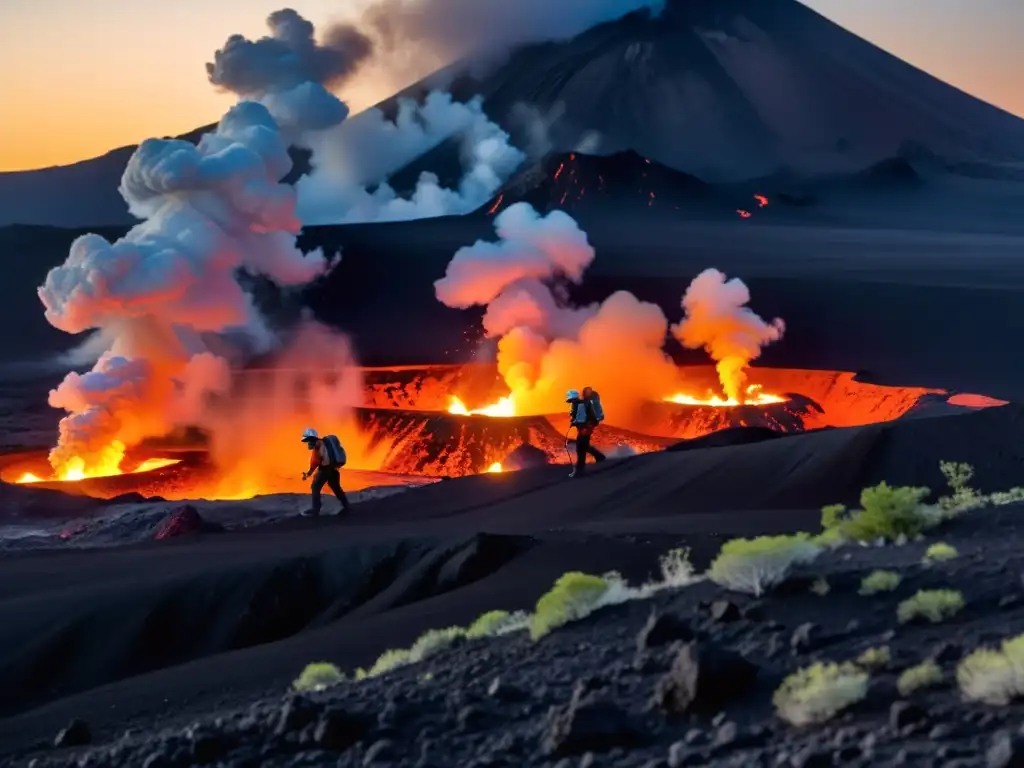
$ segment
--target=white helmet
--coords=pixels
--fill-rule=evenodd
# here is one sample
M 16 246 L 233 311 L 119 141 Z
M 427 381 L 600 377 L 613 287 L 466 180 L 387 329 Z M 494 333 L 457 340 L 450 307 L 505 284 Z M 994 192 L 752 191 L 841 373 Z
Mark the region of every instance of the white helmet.
M 303 433 L 302 440 L 304 442 L 318 439 L 318 434 L 316 430 L 310 427 L 305 429 Z
M 578 390 L 572 389 L 567 392 L 566 397 L 566 403 L 571 401 L 580 399 L 580 394 Z

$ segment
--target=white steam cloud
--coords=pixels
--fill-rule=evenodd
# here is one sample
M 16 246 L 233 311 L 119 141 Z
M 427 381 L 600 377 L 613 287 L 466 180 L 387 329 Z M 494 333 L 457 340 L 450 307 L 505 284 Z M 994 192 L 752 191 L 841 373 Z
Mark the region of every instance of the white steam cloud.
M 363 14 L 360 27 L 375 40 L 378 55 L 373 63 L 389 76 L 396 88 L 466 55 L 484 66 L 502 56 L 507 49 L 518 44 L 570 38 L 600 23 L 617 19 L 630 12 L 645 9 L 657 14 L 664 8 L 664 0 L 520 0 L 516 2 L 498 2 L 491 0 L 375 0 Z
M 487 335 L 498 338 L 498 366 L 519 413 L 547 413 L 561 409 L 565 390 L 591 384 L 602 392 L 620 423 L 629 418 L 631 409 L 645 400 L 665 397 L 676 381 L 676 368 L 663 351 L 669 325 L 660 308 L 621 290 L 600 303 L 584 307 L 571 306 L 558 291 L 558 280 L 579 283 L 596 253 L 573 218 L 559 209 L 541 217 L 528 203 L 516 203 L 494 219 L 499 243 L 480 241 L 456 252 L 443 277 L 434 284 L 439 301 L 454 308 L 486 305 L 484 324 Z
M 498 368 L 510 391 L 517 414 L 548 413 L 560 409 L 565 390 L 591 385 L 601 391 L 607 414 L 619 425 L 628 426 L 637 410 L 647 401 L 660 400 L 687 389 L 677 367 L 664 351 L 670 325 L 659 307 L 620 290 L 598 304 L 577 308 L 565 300 L 561 285 L 580 282 L 596 255 L 585 234 L 569 215 L 557 209 L 541 217 L 528 203 L 516 203 L 494 219 L 499 242 L 479 241 L 458 251 L 449 264 L 444 277 L 434 283 L 436 296 L 444 304 L 457 309 L 485 305 L 484 328 L 489 337 L 498 337 Z M 782 337 L 782 320 L 766 323 L 745 306 L 750 297 L 745 285 L 737 279 L 726 282 L 719 271 L 709 268 L 694 280 L 682 301 L 687 317 L 672 329 L 689 348 L 705 347 L 718 365 L 721 381 L 728 394 L 742 403 L 747 364 L 758 356 L 762 345 Z
M 379 221 L 393 221 L 469 213 L 487 202 L 525 159 L 525 154 L 511 144 L 509 135 L 485 116 L 479 97 L 466 103 L 455 102 L 449 94 L 434 91 L 420 104 L 410 100 L 400 100 L 396 119 L 392 123 L 379 109 L 371 109 L 340 124 L 336 129 L 311 137 L 309 143 L 314 152 L 314 171 L 298 181 L 300 215 L 307 224 L 334 224 Z M 385 181 L 388 176 L 452 137 L 460 142 L 462 176 L 456 188 L 445 188 L 435 174 L 423 171 L 409 197 L 402 197 Z
M 785 323 L 778 317 L 768 323 L 746 306 L 750 299 L 749 289 L 739 278 L 728 279 L 717 269 L 707 269 L 696 277 L 688 288 L 682 300 L 685 318 L 671 330 L 683 346 L 693 349 L 704 348 L 715 362 L 723 388 L 728 398 L 742 401 L 747 377 L 745 372 L 751 361 L 760 356 L 763 346 L 781 339 L 785 330 Z
M 73 335 L 96 328 L 109 344 L 90 373 L 71 373 L 50 396 L 51 405 L 69 412 L 61 422 L 59 441 L 49 457 L 56 470 L 77 461 L 85 471 L 118 465 L 118 451 L 148 436 L 165 434 L 178 424 L 194 423 L 207 395 L 226 392 L 232 358 L 269 349 L 275 341 L 236 277 L 239 271 L 263 275 L 283 286 L 301 285 L 324 273 L 329 265 L 319 250 L 304 257 L 294 242 L 300 227 L 295 189 L 279 182 L 291 169 L 286 133 L 331 125 L 348 112 L 323 86 L 345 73 L 345 51 L 318 47 L 312 40 L 312 27 L 291 10 L 270 16 L 271 37 L 252 43 L 235 35 L 208 68 L 211 82 L 262 102 L 247 100 L 236 104 L 197 146 L 181 140 L 147 139 L 136 149 L 125 170 L 119 190 L 132 212 L 144 220 L 114 244 L 93 233 L 76 239 L 64 264 L 50 271 L 38 292 L 50 324 Z

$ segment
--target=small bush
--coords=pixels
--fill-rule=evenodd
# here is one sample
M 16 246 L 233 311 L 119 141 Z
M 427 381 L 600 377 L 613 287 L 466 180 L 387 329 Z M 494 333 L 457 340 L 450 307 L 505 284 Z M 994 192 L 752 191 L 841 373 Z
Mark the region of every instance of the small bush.
M 940 542 L 929 546 L 924 555 L 923 562 L 926 564 L 954 559 L 958 556 L 957 550 L 953 547 L 945 543 Z
M 823 577 L 819 577 L 811 584 L 810 591 L 814 594 L 820 596 L 827 596 L 831 590 L 831 588 L 827 580 Z
M 957 462 L 940 462 L 940 470 L 946 478 L 949 488 L 954 492 L 950 495 L 939 498 L 939 506 L 947 512 L 954 515 L 961 512 L 981 507 L 986 504 L 986 498 L 968 485 L 974 474 L 974 468 L 970 464 Z
M 779 717 L 792 725 L 801 726 L 826 722 L 840 711 L 864 698 L 867 691 L 869 674 L 856 665 L 848 663 L 841 664 L 818 662 L 787 677 L 773 695 L 773 702 Z
M 937 663 L 930 659 L 920 664 L 909 668 L 901 673 L 897 681 L 897 687 L 901 696 L 907 697 L 919 690 L 940 685 L 943 680 L 943 673 Z
M 1024 487 L 1014 487 L 1005 492 L 994 492 L 988 497 L 991 504 L 999 506 L 1017 502 L 1024 501 Z
M 912 597 L 901 602 L 897 608 L 897 615 L 900 623 L 905 623 L 924 620 L 933 623 L 938 623 L 954 616 L 962 609 L 965 603 L 961 593 L 953 590 L 921 590 Z
M 409 649 L 388 649 L 379 656 L 369 670 L 357 670 L 356 677 L 357 680 L 375 677 L 413 663 Z
M 497 610 L 485 613 L 476 619 L 466 632 L 466 637 L 470 639 L 499 636 L 524 629 L 528 626 L 530 618 L 526 612 L 520 611 L 510 612 Z
M 1000 649 L 978 649 L 966 657 L 959 663 L 956 673 L 957 682 L 964 697 L 970 700 L 998 706 L 1004 706 L 1015 700 L 1024 698 L 1024 634 L 1002 642 Z
M 891 660 L 891 656 L 890 649 L 886 646 L 874 647 L 866 649 L 857 659 L 856 664 L 865 669 L 881 669 L 887 667 Z
M 859 594 L 867 596 L 895 590 L 901 582 L 902 578 L 898 573 L 891 571 L 881 570 L 877 570 L 863 578 L 859 590 Z
M 725 588 L 758 596 L 785 580 L 795 565 L 812 562 L 822 551 L 805 533 L 792 536 L 763 537 L 752 539 L 735 539 L 725 543 L 718 556 L 710 566 L 707 577 Z
M 293 683 L 293 688 L 297 691 L 320 691 L 345 681 L 346 677 L 335 665 L 325 662 L 315 662 L 307 665 L 299 676 Z
M 838 530 L 845 540 L 868 543 L 879 540 L 895 541 L 901 538 L 913 538 L 935 525 L 941 519 L 921 503 L 929 493 L 929 489 L 922 487 L 891 487 L 884 481 L 877 486 L 866 488 L 862 491 L 860 500 L 862 509 L 850 511 L 835 506 L 824 508 L 831 511 L 827 514 L 823 511 L 822 523 L 831 522 L 827 529 Z
M 530 634 L 532 639 L 536 640 L 546 635 L 554 629 L 567 623 L 584 617 L 594 610 L 609 589 L 609 581 L 604 578 L 578 572 L 568 572 L 559 578 L 550 590 L 539 599 L 530 623 Z
M 421 635 L 409 650 L 411 662 L 415 663 L 429 658 L 458 640 L 466 637 L 468 631 L 464 628 L 454 626 L 441 629 L 434 629 L 428 630 Z

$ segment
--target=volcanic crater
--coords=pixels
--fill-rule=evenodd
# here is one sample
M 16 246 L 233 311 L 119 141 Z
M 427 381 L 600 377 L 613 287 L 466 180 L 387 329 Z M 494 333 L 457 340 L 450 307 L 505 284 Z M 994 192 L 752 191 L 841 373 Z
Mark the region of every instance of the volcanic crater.
M 573 458 L 565 413 L 518 414 L 494 365 L 470 364 L 362 368 L 362 403 L 337 424 L 322 427 L 341 436 L 349 451 L 344 484 L 352 492 L 376 486 L 413 485 L 476 474 L 505 472 L 548 463 L 568 464 Z M 685 366 L 679 369 L 687 391 L 632 405 L 627 411 L 614 402 L 605 404 L 610 416 L 595 434 L 594 445 L 613 457 L 653 452 L 715 433 L 739 430 L 761 434 L 785 434 L 890 421 L 936 407 L 971 408 L 1001 405 L 1002 401 L 932 388 L 885 386 L 860 381 L 854 372 L 764 368 L 750 369 L 750 391 L 757 399 L 732 405 L 715 394 L 719 389 L 717 371 L 711 366 Z M 294 462 L 278 461 L 273 466 L 295 465 L 294 473 L 227 469 L 219 463 L 207 436 L 195 429 L 128 449 L 119 474 L 53 481 L 45 449 L 12 453 L 0 459 L 0 480 L 108 500 L 128 494 L 169 499 L 240 499 L 275 493 L 305 493 L 309 485 L 299 477 L 304 457 L 300 446 L 294 445 Z M 272 452 L 292 451 L 283 424 L 300 428 L 308 419 L 308 381 L 293 398 L 276 401 Z M 262 398 L 260 370 L 238 373 L 233 397 Z

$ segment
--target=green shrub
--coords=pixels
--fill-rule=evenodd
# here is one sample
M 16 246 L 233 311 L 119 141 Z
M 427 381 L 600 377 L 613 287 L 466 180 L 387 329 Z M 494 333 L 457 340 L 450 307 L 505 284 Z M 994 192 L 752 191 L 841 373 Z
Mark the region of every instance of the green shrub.
M 867 596 L 895 590 L 901 582 L 902 578 L 898 573 L 892 571 L 882 570 L 876 570 L 862 579 L 859 590 L 859 594 Z
M 335 665 L 325 662 L 315 662 L 307 665 L 299 676 L 293 683 L 293 688 L 297 691 L 317 691 L 325 689 L 345 681 L 346 677 Z
M 924 555 L 923 562 L 926 564 L 954 559 L 959 555 L 955 548 L 945 543 L 940 542 L 929 546 Z
M 880 647 L 874 647 L 866 649 L 856 660 L 856 664 L 865 669 L 881 669 L 887 667 L 891 660 L 891 653 L 887 645 Z
M 1000 506 L 1017 502 L 1024 501 L 1024 487 L 1014 487 L 1005 492 L 994 492 L 989 497 L 989 501 L 994 505 Z
M 992 705 L 1003 706 L 1024 697 L 1024 635 L 1020 635 L 1003 642 L 999 649 L 978 649 L 966 657 L 959 663 L 956 673 L 957 682 L 964 697 L 969 700 L 981 702 Z
M 819 577 L 811 584 L 810 591 L 814 594 L 822 597 L 828 595 L 831 590 L 831 588 L 827 580 L 823 577 Z
M 410 657 L 413 663 L 424 660 L 434 655 L 456 641 L 466 637 L 467 630 L 461 627 L 454 626 L 446 628 L 426 630 L 415 642 L 409 650 Z
M 929 489 L 922 487 L 892 487 L 884 482 L 862 490 L 860 501 L 862 509 L 856 510 L 847 510 L 839 504 L 823 508 L 822 523 L 826 531 L 839 531 L 837 535 L 848 541 L 873 542 L 878 540 L 895 541 L 901 538 L 913 538 L 935 525 L 940 519 L 930 509 L 922 505 L 922 501 L 929 493 Z
M 897 687 L 900 695 L 905 697 L 909 696 L 918 690 L 936 686 L 943 682 L 943 674 L 941 668 L 932 660 L 928 660 L 922 663 L 907 669 L 900 675 L 897 681 Z
M 466 637 L 470 639 L 498 636 L 523 629 L 529 624 L 529 615 L 522 611 L 510 612 L 497 610 L 485 613 L 476 619 L 466 632 Z
M 716 559 L 712 563 L 707 574 L 710 579 L 725 588 L 758 596 L 786 579 L 795 565 L 812 562 L 822 551 L 805 533 L 791 536 L 768 536 L 751 539 L 735 539 L 725 543 Z
M 530 634 L 532 639 L 537 640 L 549 633 L 554 629 L 567 623 L 584 617 L 596 609 L 609 589 L 609 582 L 604 578 L 579 572 L 568 572 L 559 578 L 550 590 L 539 599 L 530 623 Z
M 897 608 L 897 615 L 900 623 L 905 623 L 924 620 L 933 623 L 941 622 L 957 614 L 964 606 L 964 599 L 960 592 L 952 590 L 921 590 L 912 597 L 901 602 Z
M 801 726 L 826 722 L 840 711 L 863 699 L 866 695 L 869 675 L 857 665 L 848 663 L 841 664 L 817 662 L 788 676 L 774 694 L 773 702 L 779 717 L 792 725 Z
M 987 502 L 986 498 L 968 485 L 974 474 L 974 468 L 970 464 L 957 462 L 940 462 L 940 470 L 946 478 L 949 488 L 954 492 L 950 495 L 939 498 L 939 506 L 948 513 L 953 514 L 984 506 Z
M 356 679 L 359 680 L 366 678 L 376 677 L 396 669 L 413 663 L 409 649 L 388 649 L 379 656 L 369 670 L 358 670 L 356 674 Z

